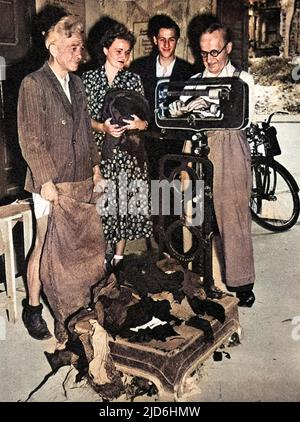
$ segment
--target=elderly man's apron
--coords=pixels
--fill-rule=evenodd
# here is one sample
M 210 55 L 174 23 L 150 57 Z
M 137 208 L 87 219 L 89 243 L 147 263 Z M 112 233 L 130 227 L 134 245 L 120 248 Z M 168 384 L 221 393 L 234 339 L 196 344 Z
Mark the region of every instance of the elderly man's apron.
M 209 158 L 212 162 L 214 166 L 214 177 L 213 181 L 214 205 L 217 223 L 220 234 L 225 264 L 225 274 L 227 286 L 233 290 L 238 287 L 245 286 L 254 282 L 255 274 L 254 269 L 253 252 L 251 236 L 251 216 L 249 208 L 249 203 L 251 192 L 252 181 L 251 168 L 251 157 L 248 143 L 244 132 L 237 130 L 228 130 L 224 131 L 216 131 L 208 133 L 208 144 L 210 148 Z

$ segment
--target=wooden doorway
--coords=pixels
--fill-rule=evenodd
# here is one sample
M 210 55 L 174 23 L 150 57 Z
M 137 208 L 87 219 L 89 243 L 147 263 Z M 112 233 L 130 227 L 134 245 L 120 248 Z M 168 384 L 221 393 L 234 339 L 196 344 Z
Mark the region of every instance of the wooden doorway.
M 31 46 L 31 25 L 32 17 L 35 12 L 35 0 L 0 0 L 0 14 L 1 18 L 0 37 L 0 55 L 7 65 L 5 70 L 6 76 L 5 80 L 0 80 L 0 202 L 4 198 L 14 197 L 23 191 L 25 170 L 26 166 L 23 159 L 19 148 L 16 123 L 17 119 L 17 99 L 20 80 L 19 82 L 11 76 L 18 62 L 20 64 Z

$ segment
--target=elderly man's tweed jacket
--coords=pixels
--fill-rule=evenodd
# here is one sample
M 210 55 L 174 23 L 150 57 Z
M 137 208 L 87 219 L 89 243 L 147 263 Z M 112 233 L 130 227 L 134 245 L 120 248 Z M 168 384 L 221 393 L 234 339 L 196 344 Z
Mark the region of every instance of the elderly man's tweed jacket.
M 18 107 L 18 120 L 19 140 L 23 155 L 28 165 L 25 189 L 31 192 L 40 192 L 41 185 L 50 180 L 55 183 L 62 182 L 76 182 L 85 180 L 93 174 L 92 169 L 99 161 L 99 156 L 92 132 L 90 120 L 87 110 L 85 92 L 80 78 L 75 75 L 71 74 L 69 83 L 72 105 L 69 101 L 58 80 L 46 62 L 42 68 L 24 78 L 20 89 Z

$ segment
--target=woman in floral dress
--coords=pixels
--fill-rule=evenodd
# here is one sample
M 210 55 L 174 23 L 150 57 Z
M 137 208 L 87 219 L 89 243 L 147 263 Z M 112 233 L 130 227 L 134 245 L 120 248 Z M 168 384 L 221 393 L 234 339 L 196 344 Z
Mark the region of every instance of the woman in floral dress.
M 113 266 L 117 265 L 123 257 L 126 240 L 131 240 L 143 237 L 150 237 L 152 233 L 152 225 L 150 217 L 148 186 L 148 172 L 146 160 L 142 162 L 135 156 L 122 148 L 115 146 L 111 157 L 100 162 L 101 171 L 103 176 L 108 181 L 108 201 L 102 211 L 102 220 L 105 238 L 115 248 L 115 254 L 112 262 Z M 96 142 L 101 156 L 102 147 L 106 134 L 110 135 L 116 138 L 121 137 L 125 131 L 135 130 L 142 131 L 147 129 L 148 123 L 142 120 L 136 115 L 132 115 L 133 120 L 124 120 L 126 126 L 120 126 L 111 123 L 110 119 L 102 120 L 102 113 L 105 95 L 111 88 L 116 88 L 134 91 L 144 95 L 143 87 L 139 76 L 128 71 L 125 67 L 128 63 L 131 51 L 135 42 L 133 34 L 122 24 L 117 24 L 107 31 L 101 39 L 100 48 L 104 55 L 105 63 L 98 69 L 89 71 L 83 74 L 83 82 L 85 86 L 90 114 Z M 116 195 L 113 199 L 109 194 L 114 183 Z M 138 196 L 139 200 L 131 202 L 134 197 Z M 144 148 L 141 142 L 139 148 Z

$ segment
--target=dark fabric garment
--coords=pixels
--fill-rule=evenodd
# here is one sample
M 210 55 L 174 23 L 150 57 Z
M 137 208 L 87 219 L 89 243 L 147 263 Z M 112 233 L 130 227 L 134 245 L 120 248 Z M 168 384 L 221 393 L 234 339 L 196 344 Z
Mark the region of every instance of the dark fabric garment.
M 136 259 L 128 265 L 126 265 L 121 275 L 120 282 L 129 284 L 142 296 L 146 295 L 149 293 L 158 293 L 164 291 L 172 292 L 175 298 L 181 297 L 180 290 L 184 276 L 183 272 L 178 271 L 171 274 L 167 274 L 162 271 L 150 260 L 140 259 Z
M 199 298 L 195 297 L 191 298 L 187 297 L 188 301 L 189 304 L 194 312 L 198 315 L 202 315 L 206 314 L 212 316 L 222 323 L 224 323 L 226 317 L 225 314 L 225 310 L 223 306 L 216 302 L 211 300 L 205 299 L 207 300 L 200 300 Z
M 96 211 L 95 204 L 90 203 L 92 195 L 93 184 L 91 179 L 84 182 L 57 184 L 59 196 L 59 205 L 53 207 L 49 217 L 47 233 L 41 259 L 41 278 L 44 290 L 56 320 L 59 324 L 64 324 L 66 318 L 79 309 L 88 305 L 91 297 L 91 287 L 97 283 L 104 275 L 104 270 L 103 266 L 106 246 L 100 218 Z
M 224 307 L 220 304 L 212 300 L 207 300 L 209 299 L 205 300 L 205 310 L 206 314 L 213 317 L 223 324 L 225 321 L 226 316 Z
M 158 340 L 165 341 L 168 337 L 177 336 L 178 334 L 169 324 L 161 325 L 151 329 L 152 328 L 140 329 L 137 333 L 129 329 L 143 325 L 148 322 L 154 317 L 156 317 L 162 321 L 165 321 L 169 323 L 172 321 L 178 325 L 182 324 L 180 319 L 170 314 L 171 307 L 169 302 L 167 300 L 155 301 L 149 297 L 145 297 L 138 303 L 128 308 L 127 312 L 127 316 L 118 333 L 121 337 L 129 339 L 132 342 L 148 342 L 153 339 Z
M 123 119 L 129 120 L 133 119 L 132 115 L 134 114 L 138 116 L 142 121 L 148 121 L 150 117 L 150 111 L 148 102 L 145 97 L 141 94 L 132 90 L 128 90 L 115 88 L 109 90 L 105 96 L 103 105 L 102 116 L 103 121 L 111 117 L 111 124 L 116 124 L 120 126 L 124 126 L 128 123 L 124 123 Z
M 118 298 L 120 294 L 119 285 L 119 284 L 116 278 L 115 274 L 112 273 L 107 277 L 99 282 L 93 287 L 92 292 L 92 303 L 96 304 L 100 298 L 100 297 L 105 296 L 109 298 L 114 299 Z
M 80 382 L 83 378 L 87 376 L 88 368 L 88 362 L 83 345 L 78 336 L 70 340 L 66 344 L 66 348 L 61 350 L 57 350 L 53 353 L 44 352 L 44 353 L 51 368 L 54 374 L 60 367 L 66 366 L 73 364 L 78 371 L 76 378 L 76 382 Z
M 138 303 L 130 307 L 128 310 L 126 319 L 122 327 L 134 327 L 138 325 L 142 325 L 150 321 L 152 318 L 154 316 L 160 319 L 160 320 L 169 322 L 173 320 L 178 320 L 177 318 L 170 314 L 171 307 L 169 302 L 166 300 L 159 301 L 155 301 L 149 297 L 145 297 Z
M 105 327 L 108 328 L 109 333 L 112 334 L 117 333 L 121 325 L 125 322 L 127 315 L 127 311 L 129 307 L 134 305 L 138 300 L 133 295 L 133 290 L 125 286 L 120 286 L 119 295 L 115 298 L 111 298 L 106 295 L 102 295 L 99 299 L 100 300 L 104 310 L 104 315 Z M 97 301 L 96 305 L 99 303 Z
M 150 114 L 148 102 L 143 95 L 134 91 L 115 88 L 110 90 L 109 90 L 105 96 L 103 105 L 102 120 L 104 121 L 109 118 L 112 118 L 111 123 L 123 126 L 126 124 L 122 119 L 132 119 L 131 115 L 134 114 L 144 121 L 148 121 L 150 117 Z M 101 155 L 103 160 L 111 160 L 115 152 L 116 146 L 119 146 L 121 151 L 127 151 L 129 155 L 137 158 L 138 165 L 141 169 L 147 161 L 147 157 L 144 145 L 144 141 L 141 135 L 138 131 L 126 131 L 121 137 L 117 138 L 106 133 L 102 146 Z
M 156 261 L 156 266 L 162 271 L 170 274 L 175 272 L 179 272 L 179 271 L 183 272 L 184 270 L 183 266 L 175 259 L 171 257 L 166 257 L 168 258 L 164 258 L 158 261 Z
M 172 321 L 178 325 L 181 323 L 181 320 L 174 316 L 170 312 L 171 308 L 170 303 L 166 300 L 159 301 L 155 301 L 148 297 L 144 297 L 141 301 L 131 306 L 127 310 L 127 314 L 125 320 L 120 327 L 116 323 L 118 317 L 119 316 L 115 315 L 115 321 L 112 321 L 112 315 L 110 315 L 110 318 L 105 319 L 104 326 L 108 332 L 115 336 L 118 334 L 127 338 L 129 330 L 134 327 L 143 325 L 150 321 L 153 317 L 157 317 L 162 321 L 170 322 Z M 129 332 L 134 334 L 136 333 L 131 331 Z
M 203 287 L 203 282 L 201 282 L 201 279 L 199 275 L 189 270 L 185 270 L 184 275 L 184 280 L 182 285 L 183 291 L 187 296 L 191 298 L 195 296 L 199 298 L 200 299 L 206 299 L 206 295 L 205 291 Z
M 213 342 L 214 340 L 214 336 L 212 328 L 210 323 L 208 320 L 201 318 L 197 315 L 188 320 L 185 324 L 188 326 L 191 326 L 198 329 L 202 330 L 204 334 L 206 342 Z
M 126 389 L 126 394 L 127 400 L 132 401 L 133 401 L 135 397 L 140 396 L 146 395 L 150 397 L 158 394 L 158 390 L 154 383 L 144 378 L 138 377 L 133 377 L 133 378 L 130 384 Z
M 57 350 L 53 353 L 45 352 L 44 353 L 53 372 L 55 372 L 60 368 L 64 366 L 68 366 L 75 363 L 77 357 L 69 350 L 64 349 L 62 350 Z
M 68 182 L 75 182 L 85 180 L 93 174 L 92 167 L 99 163 L 99 155 L 93 137 L 90 120 L 87 110 L 86 98 L 83 85 L 79 77 L 70 73 L 70 80 L 69 84 L 72 103 L 71 105 L 58 80 L 46 62 L 42 68 L 24 78 L 20 88 L 18 106 L 18 122 L 19 140 L 23 155 L 28 165 L 25 189 L 31 192 L 39 193 L 42 184 L 51 180 L 55 183 Z

